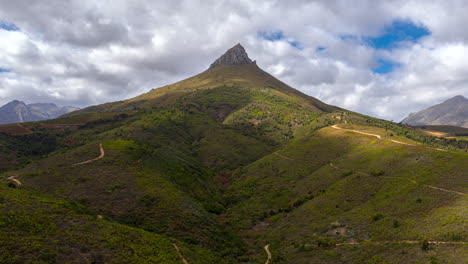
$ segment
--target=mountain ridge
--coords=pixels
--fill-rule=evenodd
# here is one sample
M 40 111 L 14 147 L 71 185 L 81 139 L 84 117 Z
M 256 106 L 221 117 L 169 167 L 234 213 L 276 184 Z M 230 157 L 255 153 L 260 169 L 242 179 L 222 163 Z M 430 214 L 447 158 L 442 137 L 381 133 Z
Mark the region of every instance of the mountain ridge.
M 468 99 L 461 95 L 460 95 L 450 98 L 439 104 L 434 105 L 422 110 L 418 112 L 409 114 L 409 116 L 402 120 L 401 123 L 415 126 L 428 125 L 446 125 L 459 126 L 463 127 L 468 128 Z
M 130 99 L 93 106 L 68 114 L 68 116 L 89 112 L 123 111 L 130 110 L 134 108 L 145 107 L 166 106 L 172 104 L 183 95 L 188 93 L 217 88 L 222 87 L 250 87 L 258 89 L 276 90 L 288 96 L 294 96 L 300 98 L 307 107 L 316 108 L 317 111 L 329 112 L 341 109 L 325 103 L 314 97 L 305 94 L 291 87 L 273 76 L 257 66 L 256 62 L 250 59 L 242 45 L 236 44 L 217 59 L 213 63 L 208 69 L 196 75 L 166 86 L 154 89 L 148 92 Z
M 0 107 L 0 124 L 17 123 L 30 122 L 35 121 L 39 121 L 56 118 L 62 115 L 78 110 L 79 108 L 68 106 L 63 107 L 59 107 L 53 103 L 39 103 L 27 104 L 18 100 L 14 100 Z

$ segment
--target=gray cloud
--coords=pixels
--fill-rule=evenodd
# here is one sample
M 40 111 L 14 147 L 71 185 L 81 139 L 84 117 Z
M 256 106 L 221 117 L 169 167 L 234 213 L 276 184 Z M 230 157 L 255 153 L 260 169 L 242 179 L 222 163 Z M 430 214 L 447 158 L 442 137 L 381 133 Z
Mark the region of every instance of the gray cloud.
M 141 0 L 131 1 L 61 1 L 0 0 L 0 20 L 16 25 L 21 31 L 8 31 L 0 29 L 0 67 L 12 72 L 0 72 L 0 104 L 16 99 L 32 102 L 53 102 L 63 105 L 84 106 L 128 98 L 201 72 L 215 59 L 238 41 L 245 46 L 249 54 L 263 68 L 294 87 L 329 103 L 367 114 L 398 121 L 409 113 L 439 102 L 457 94 L 468 95 L 468 34 L 464 27 L 468 22 L 464 12 L 468 4 L 463 1 L 426 1 L 420 0 L 362 1 L 245 1 L 145 1 Z M 428 28 L 432 34 L 416 43 L 407 43 L 392 50 L 377 50 L 360 42 L 359 36 L 379 36 L 388 24 L 397 19 L 407 19 Z M 373 73 L 371 69 L 376 67 L 378 57 L 400 64 L 393 73 L 382 75 Z M 283 32 L 284 39 L 273 41 L 263 39 L 257 32 Z M 345 39 L 343 35 L 358 36 L 357 39 Z M 292 42 L 300 43 L 301 49 L 291 46 Z

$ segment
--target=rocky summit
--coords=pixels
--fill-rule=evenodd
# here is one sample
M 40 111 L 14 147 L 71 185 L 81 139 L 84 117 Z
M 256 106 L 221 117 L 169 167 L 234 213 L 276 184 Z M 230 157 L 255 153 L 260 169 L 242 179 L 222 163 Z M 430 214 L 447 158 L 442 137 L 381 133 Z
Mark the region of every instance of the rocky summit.
M 222 56 L 217 59 L 211 64 L 210 68 L 212 68 L 216 67 L 220 65 L 230 65 L 251 64 L 255 64 L 256 62 L 251 60 L 245 50 L 243 46 L 239 43 L 238 44 L 226 51 Z

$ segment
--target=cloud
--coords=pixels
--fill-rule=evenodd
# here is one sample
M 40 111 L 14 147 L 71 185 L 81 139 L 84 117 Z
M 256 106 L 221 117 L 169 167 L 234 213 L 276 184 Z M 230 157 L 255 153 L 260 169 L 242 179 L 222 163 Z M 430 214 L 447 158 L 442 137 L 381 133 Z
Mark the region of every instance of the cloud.
M 408 114 L 458 94 L 468 95 L 467 64 L 468 34 L 464 27 L 468 22 L 464 12 L 468 4 L 458 0 L 448 1 L 399 0 L 385 1 L 309 1 L 303 0 L 281 1 L 146 1 L 140 0 L 130 1 L 52 0 L 47 2 L 22 0 L 11 1 L 0 0 L 0 105 L 14 99 L 30 102 L 52 102 L 62 105 L 84 106 L 128 98 L 201 72 L 226 50 L 240 41 L 258 65 L 292 86 L 329 103 L 374 116 L 399 121 Z

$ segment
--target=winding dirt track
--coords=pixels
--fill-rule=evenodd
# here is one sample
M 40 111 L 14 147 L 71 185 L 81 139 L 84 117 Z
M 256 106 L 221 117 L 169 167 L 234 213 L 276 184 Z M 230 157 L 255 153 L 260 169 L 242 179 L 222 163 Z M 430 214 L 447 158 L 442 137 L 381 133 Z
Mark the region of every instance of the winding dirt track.
M 27 130 L 27 134 L 32 134 L 33 132 L 33 131 L 23 125 L 18 123 L 17 125 L 16 123 L 17 126 L 25 130 L 26 132 Z
M 468 194 L 461 192 L 446 189 L 430 185 L 424 184 L 420 184 L 415 181 L 415 180 L 402 177 L 392 176 L 380 176 L 378 177 L 387 178 L 392 178 L 410 181 L 412 183 L 416 185 L 419 185 L 433 189 L 450 193 L 459 194 L 457 195 L 467 196 Z M 331 163 L 330 162 L 330 166 L 334 167 L 335 169 L 342 170 L 346 170 L 344 169 L 339 167 Z M 371 175 L 366 173 L 357 171 L 355 173 L 367 176 L 371 176 Z
M 332 128 L 340 130 L 350 131 L 353 132 L 366 135 L 377 137 L 377 138 L 382 139 L 380 135 L 368 133 L 356 130 L 347 129 L 341 128 L 336 125 L 333 125 Z
M 284 156 L 281 154 L 277 152 L 274 152 L 274 154 L 284 159 L 289 160 L 296 160 L 285 156 Z
M 173 244 L 173 245 L 181 259 L 184 264 L 189 264 L 189 263 L 183 256 L 180 251 L 179 247 L 174 243 Z
M 7 178 L 9 180 L 13 182 L 17 185 L 20 186 L 18 185 L 22 185 L 21 181 L 17 180 L 16 177 L 17 176 L 11 176 Z
M 265 264 L 269 264 L 272 258 L 272 254 L 271 253 L 269 250 L 269 244 L 267 245 L 265 245 L 264 250 L 266 251 L 267 255 L 267 260 L 266 260 Z
M 399 240 L 401 241 L 395 240 L 397 241 L 372 241 L 352 242 L 339 243 L 335 245 L 337 246 L 356 245 L 370 244 L 377 245 L 378 245 L 394 243 L 417 244 L 421 243 L 421 241 L 415 240 Z M 466 245 L 467 243 L 468 242 L 458 241 L 428 241 L 430 245 L 431 244 L 440 244 L 459 245 Z
M 105 156 L 105 152 L 103 147 L 102 144 L 102 143 L 99 144 L 100 150 L 100 155 L 96 158 L 89 160 L 73 164 L 71 166 L 83 165 L 84 164 L 90 163 L 94 161 L 98 160 L 104 157 Z
M 341 128 L 336 125 L 333 125 L 332 128 L 340 130 L 343 130 L 357 133 L 372 136 L 379 138 L 377 139 L 382 139 L 382 137 L 380 135 L 368 133 L 356 130 L 348 129 Z M 406 143 L 399 141 L 390 139 L 389 141 L 399 144 L 411 146 L 417 146 L 417 145 Z M 447 150 L 433 147 L 427 147 L 425 148 L 432 149 L 439 151 L 448 152 Z
M 430 188 L 432 189 L 455 194 L 464 196 L 468 196 L 468 194 L 462 192 L 446 189 L 439 187 L 434 186 L 425 184 L 420 184 L 414 180 L 402 177 L 392 176 L 380 176 L 378 177 L 387 178 L 392 178 L 404 180 L 409 181 L 415 185 L 419 185 Z M 287 157 L 277 152 L 275 152 L 276 155 L 282 158 L 289 160 L 298 160 L 293 158 Z M 370 177 L 371 175 L 367 173 L 359 171 L 354 171 L 353 173 L 359 174 L 364 176 L 368 176 Z M 346 169 L 341 168 L 337 166 L 332 163 L 329 163 L 330 166 L 336 169 L 345 171 Z

